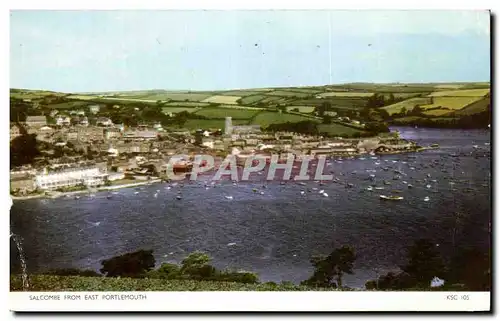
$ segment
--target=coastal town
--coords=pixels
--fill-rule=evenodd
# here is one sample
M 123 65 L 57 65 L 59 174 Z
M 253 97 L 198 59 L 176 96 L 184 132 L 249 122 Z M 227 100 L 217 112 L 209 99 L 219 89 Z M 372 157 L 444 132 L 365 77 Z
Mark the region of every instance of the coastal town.
M 99 105 L 91 105 L 85 110 L 73 110 L 68 116 L 53 114 L 55 124 L 49 124 L 45 116 L 27 116 L 24 122 L 11 123 L 10 130 L 11 143 L 27 135 L 33 137 L 44 146 L 30 164 L 11 168 L 11 196 L 16 197 L 26 197 L 100 188 L 108 189 L 138 185 L 157 180 L 168 180 L 168 167 L 175 155 L 189 155 L 193 157 L 197 154 L 211 155 L 220 162 L 227 154 L 235 154 L 238 159 L 244 159 L 250 155 L 257 155 L 269 158 L 271 154 L 292 154 L 298 157 L 306 155 L 314 156 L 351 157 L 367 153 L 374 154 L 395 153 L 416 151 L 421 148 L 414 143 L 400 138 L 397 132 L 383 134 L 375 137 L 359 138 L 326 137 L 286 132 L 271 132 L 263 130 L 259 125 L 233 125 L 232 117 L 226 117 L 224 128 L 202 128 L 192 131 L 163 128 L 160 122 L 139 123 L 136 127 L 128 127 L 121 124 L 115 124 L 108 118 L 99 116 Z M 173 171 L 188 171 L 192 166 L 192 159 L 173 163 Z M 92 123 L 89 123 L 87 113 L 92 114 Z

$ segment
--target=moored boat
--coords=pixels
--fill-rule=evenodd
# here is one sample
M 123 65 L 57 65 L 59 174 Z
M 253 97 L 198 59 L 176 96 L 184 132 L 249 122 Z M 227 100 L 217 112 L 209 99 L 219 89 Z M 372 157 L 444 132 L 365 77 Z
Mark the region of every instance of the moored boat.
M 400 196 L 391 196 L 393 195 L 388 196 L 384 195 L 380 195 L 380 199 L 385 200 L 403 200 L 404 198 Z

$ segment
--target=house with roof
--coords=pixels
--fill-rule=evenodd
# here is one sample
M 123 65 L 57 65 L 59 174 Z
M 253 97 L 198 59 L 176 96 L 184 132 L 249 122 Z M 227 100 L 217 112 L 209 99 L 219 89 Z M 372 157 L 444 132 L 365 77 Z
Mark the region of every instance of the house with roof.
M 45 126 L 47 123 L 46 116 L 27 116 L 25 122 L 26 125 L 34 127 L 35 126 Z
M 98 117 L 96 121 L 96 125 L 101 126 L 112 126 L 113 124 L 113 123 L 110 118 L 104 117 Z

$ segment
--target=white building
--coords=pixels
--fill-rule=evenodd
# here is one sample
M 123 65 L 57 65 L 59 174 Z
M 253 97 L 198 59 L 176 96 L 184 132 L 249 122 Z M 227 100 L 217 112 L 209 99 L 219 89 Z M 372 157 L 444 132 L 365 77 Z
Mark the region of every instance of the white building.
M 56 124 L 59 126 L 69 126 L 71 123 L 71 118 L 67 116 L 58 116 L 56 120 Z
M 89 109 L 91 113 L 95 114 L 99 112 L 100 108 L 100 106 L 98 105 L 92 105 L 88 107 L 90 108 Z
M 72 168 L 50 172 L 46 172 L 36 175 L 35 179 L 36 185 L 39 188 L 47 190 L 51 190 L 80 185 L 84 185 L 90 187 L 104 184 L 108 175 L 107 173 L 103 172 L 96 166 L 84 167 Z
M 112 126 L 113 124 L 113 123 L 109 118 L 103 117 L 99 117 L 96 121 L 96 125 L 108 126 Z

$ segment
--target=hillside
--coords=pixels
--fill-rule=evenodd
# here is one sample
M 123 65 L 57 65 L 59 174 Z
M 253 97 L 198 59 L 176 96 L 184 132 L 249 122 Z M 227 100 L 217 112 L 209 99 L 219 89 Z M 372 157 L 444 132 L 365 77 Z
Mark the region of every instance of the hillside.
M 183 91 L 151 90 L 93 93 L 61 93 L 16 89 L 11 89 L 11 111 L 12 99 L 36 106 L 24 113 L 30 115 L 48 114 L 53 109 L 63 112 L 84 108 L 95 104 L 111 106 L 122 109 L 124 117 L 142 119 L 141 111 L 148 106 L 160 107 L 163 114 L 171 116 L 182 113 L 190 120 L 183 125 L 187 130 L 220 125 L 226 116 L 232 117 L 239 124 L 258 124 L 264 127 L 274 124 L 309 120 L 322 123 L 322 117 L 318 117 L 318 108 L 324 108 L 327 114 L 337 117 L 347 116 L 360 121 L 386 121 L 390 123 L 403 124 L 408 117 L 426 122 L 435 122 L 438 128 L 442 118 L 458 123 L 459 119 L 488 111 L 490 83 L 394 84 L 351 83 L 352 84 L 299 87 L 241 89 L 220 91 Z M 338 122 L 332 128 L 328 128 L 325 132 L 353 132 Z M 367 106 L 374 109 L 367 116 L 364 110 Z M 116 116 L 116 121 L 123 121 L 123 117 Z M 364 133 L 361 127 L 356 134 Z

